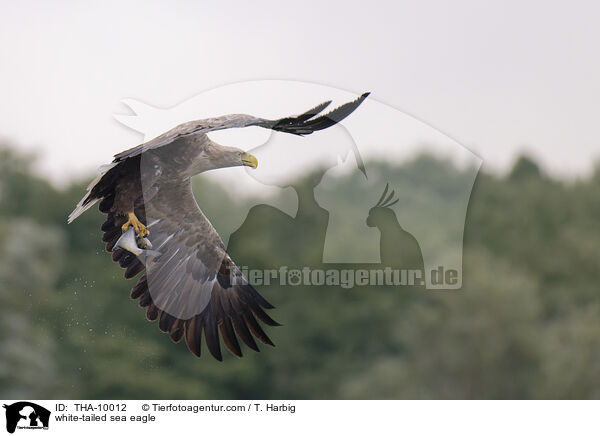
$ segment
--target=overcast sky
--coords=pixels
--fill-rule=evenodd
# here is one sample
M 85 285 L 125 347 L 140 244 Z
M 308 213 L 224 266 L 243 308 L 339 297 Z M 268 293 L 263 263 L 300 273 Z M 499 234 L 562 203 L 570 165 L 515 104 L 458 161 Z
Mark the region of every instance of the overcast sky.
M 171 107 L 208 89 L 235 82 L 262 79 L 298 80 L 318 83 L 357 93 L 370 90 L 373 98 L 428 123 L 478 154 L 489 169 L 505 171 L 523 149 L 539 159 L 550 173 L 571 176 L 587 173 L 600 156 L 597 128 L 600 116 L 599 2 L 502 1 L 493 3 L 476 1 L 354 2 L 233 2 L 104 2 L 92 5 L 75 2 L 3 2 L 0 11 L 0 137 L 24 149 L 40 151 L 42 167 L 56 180 L 82 175 L 111 159 L 112 154 L 138 143 L 142 136 L 115 121 L 112 114 L 127 112 L 120 100 L 130 97 L 160 107 Z M 282 112 L 290 108 L 281 102 Z

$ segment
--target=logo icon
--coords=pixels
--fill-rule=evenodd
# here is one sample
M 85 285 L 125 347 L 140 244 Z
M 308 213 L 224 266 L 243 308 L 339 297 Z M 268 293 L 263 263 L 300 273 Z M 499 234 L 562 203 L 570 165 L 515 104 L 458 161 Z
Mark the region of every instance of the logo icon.
M 482 161 L 478 156 L 451 138 L 429 125 L 370 96 L 352 116 L 310 138 L 258 129 L 227 129 L 211 132 L 208 136 L 220 145 L 243 146 L 262 163 L 257 168 L 236 174 L 235 192 L 229 190 L 232 174 L 226 170 L 202 173 L 202 180 L 223 187 L 225 199 L 228 192 L 242 201 L 214 201 L 209 192 L 197 192 L 203 212 L 211 220 L 236 264 L 248 265 L 260 278 L 286 267 L 290 274 L 289 285 L 307 285 L 307 280 L 298 277 L 297 271 L 333 271 L 338 277 L 344 271 L 366 271 L 379 273 L 389 267 L 400 276 L 400 284 L 418 283 L 418 289 L 460 289 L 462 285 L 462 263 L 463 235 L 471 192 Z M 141 133 L 147 141 L 185 121 L 212 117 L 214 113 L 258 114 L 275 120 L 288 107 L 306 108 L 326 98 L 340 103 L 355 100 L 359 95 L 342 90 L 312 83 L 274 80 L 260 80 L 230 84 L 201 93 L 171 108 L 158 108 L 130 98 L 122 101 L 133 113 L 114 115 L 119 122 Z M 274 258 L 263 238 L 265 234 L 274 235 L 294 248 Z M 142 157 L 142 180 L 153 180 L 155 168 L 151 153 Z M 360 281 L 365 286 L 380 282 L 376 274 L 373 280 Z M 404 272 L 409 277 L 413 272 L 416 280 L 402 279 Z M 153 195 L 153 189 L 149 186 L 145 191 Z M 245 248 L 252 247 L 252 256 Z
M 6 428 L 9 433 L 14 433 L 16 429 L 48 429 L 50 416 L 51 412 L 45 408 L 32 402 L 21 401 L 8 405 L 2 405 L 6 410 Z

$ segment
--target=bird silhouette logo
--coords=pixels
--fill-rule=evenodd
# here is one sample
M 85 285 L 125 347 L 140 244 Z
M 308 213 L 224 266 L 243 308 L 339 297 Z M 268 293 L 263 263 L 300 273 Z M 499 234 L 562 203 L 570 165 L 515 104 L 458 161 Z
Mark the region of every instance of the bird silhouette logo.
M 420 246 L 416 238 L 402 227 L 395 212 L 391 207 L 398 203 L 399 199 L 395 197 L 395 190 L 389 191 L 389 182 L 375 206 L 370 209 L 366 222 L 367 226 L 372 227 L 376 227 L 380 233 L 380 253 L 381 263 L 387 266 L 392 266 L 402 269 L 423 271 L 423 258 Z

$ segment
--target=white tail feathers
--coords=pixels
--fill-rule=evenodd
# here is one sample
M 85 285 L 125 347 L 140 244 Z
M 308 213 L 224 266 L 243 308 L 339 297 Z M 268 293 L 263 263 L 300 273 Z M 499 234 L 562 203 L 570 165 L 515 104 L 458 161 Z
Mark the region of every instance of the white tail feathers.
M 80 201 L 76 207 L 71 213 L 68 217 L 67 221 L 69 224 L 73 221 L 83 213 L 99 201 L 99 198 L 94 199 L 84 205 L 84 202 L 88 199 L 89 193 L 89 191 L 84 198 Z
M 89 199 L 92 190 L 95 186 L 109 170 L 115 167 L 118 163 L 115 162 L 110 164 L 104 165 L 99 168 L 100 175 L 95 179 L 88 185 L 86 194 L 77 205 L 75 209 L 71 213 L 68 217 L 67 221 L 69 224 L 99 201 L 100 198 Z

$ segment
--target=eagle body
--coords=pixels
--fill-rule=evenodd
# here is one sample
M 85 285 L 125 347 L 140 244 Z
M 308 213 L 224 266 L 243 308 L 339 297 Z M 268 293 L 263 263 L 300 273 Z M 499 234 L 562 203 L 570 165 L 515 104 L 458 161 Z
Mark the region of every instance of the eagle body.
M 100 176 L 89 185 L 87 193 L 69 217 L 69 223 L 96 203 L 106 219 L 101 228 L 107 251 L 112 254 L 112 259 L 125 269 L 125 279 L 141 275 L 130 294 L 146 311 L 147 320 L 158 321 L 159 330 L 169 334 L 174 343 L 184 340 L 191 352 L 197 356 L 201 355 L 202 336 L 212 357 L 222 361 L 221 342 L 237 357 L 243 356 L 239 339 L 252 350 L 259 351 L 255 338 L 267 345 L 274 345 L 260 325 L 279 326 L 264 310 L 274 308 L 249 283 L 227 253 L 223 242 L 215 229 L 199 207 L 192 192 L 191 177 L 209 170 L 242 165 L 257 168 L 257 159 L 239 149 L 216 144 L 207 135 L 209 131 L 255 126 L 298 135 L 306 135 L 333 125 L 352 113 L 369 94 L 364 94 L 356 100 L 341 106 L 325 115 L 315 117 L 331 102 L 326 102 L 298 116 L 272 120 L 245 115 L 230 115 L 185 123 L 147 142 L 116 155 L 112 163 L 102 169 Z M 128 226 L 133 226 L 140 239 L 146 235 L 157 256 L 149 258 L 139 256 L 124 248 L 119 242 Z

